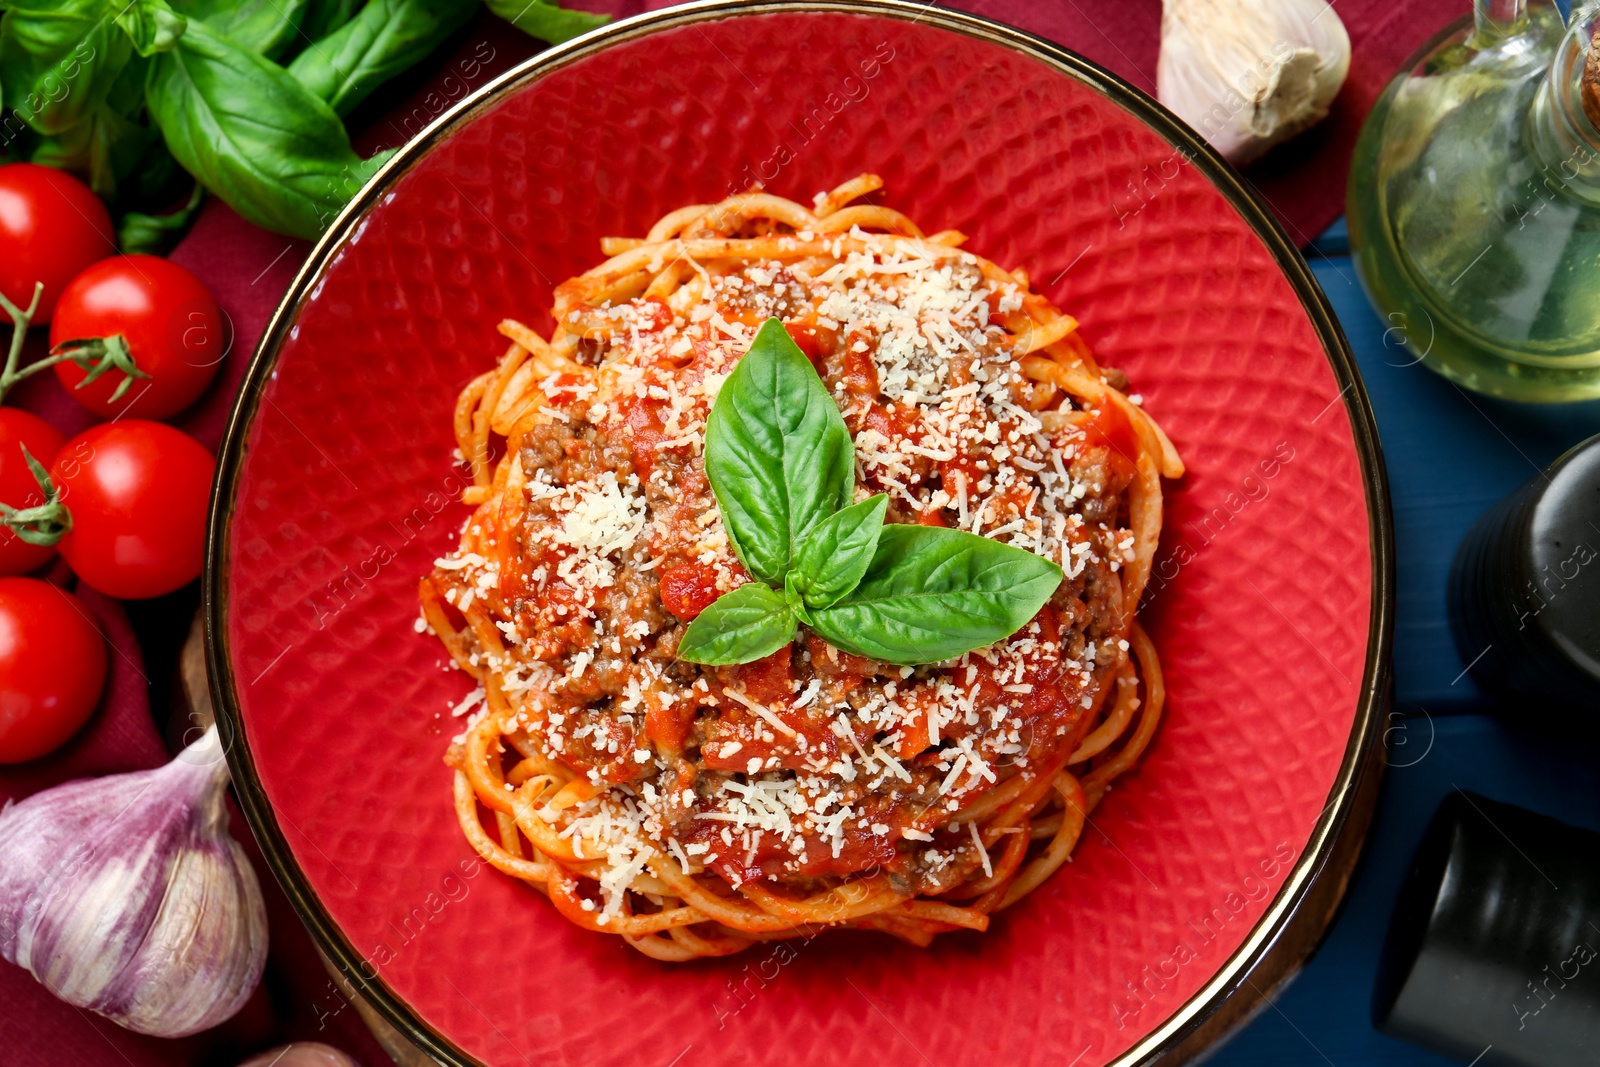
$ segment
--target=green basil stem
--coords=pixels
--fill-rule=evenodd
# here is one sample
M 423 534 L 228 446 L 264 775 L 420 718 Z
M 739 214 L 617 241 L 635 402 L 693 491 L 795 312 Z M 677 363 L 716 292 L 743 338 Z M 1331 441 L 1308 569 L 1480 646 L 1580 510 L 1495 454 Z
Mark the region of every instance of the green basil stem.
M 0 501 L 0 525 L 7 526 L 21 541 L 38 546 L 53 546 L 73 528 L 71 512 L 60 500 L 60 495 L 48 472 L 28 450 L 26 446 L 19 444 L 25 460 L 44 494 L 44 502 L 39 505 L 19 509 Z
M 20 309 L 0 292 L 0 305 L 12 319 L 13 331 L 4 368 L 0 373 L 0 402 L 16 383 L 60 363 L 71 361 L 89 372 L 75 388 L 81 388 L 113 369 L 121 371 L 125 377 L 110 398 L 113 402 L 124 397 L 134 379 L 149 379 L 149 375 L 138 368 L 123 336 L 118 334 L 100 338 L 70 340 L 55 346 L 47 357 L 24 367 L 18 367 L 27 331 L 37 311 L 43 288 L 42 283 L 37 283 L 27 310 Z

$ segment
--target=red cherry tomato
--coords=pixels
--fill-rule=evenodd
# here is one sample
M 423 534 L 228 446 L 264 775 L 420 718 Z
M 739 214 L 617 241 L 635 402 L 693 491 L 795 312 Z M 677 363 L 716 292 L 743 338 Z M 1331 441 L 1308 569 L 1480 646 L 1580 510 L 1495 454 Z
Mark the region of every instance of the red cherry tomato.
M 213 456 L 193 439 L 164 424 L 136 419 L 126 419 L 93 427 L 64 444 L 49 472 L 71 516 L 72 528 L 57 545 L 63 557 L 84 582 L 105 594 L 124 599 L 142 599 L 169 593 L 198 577 L 202 568 L 208 496 L 214 467 Z
M 59 746 L 81 727 L 97 704 L 105 680 L 107 660 L 104 640 L 87 608 L 75 596 L 36 578 L 0 578 L 0 765 L 36 759 Z
M 221 311 L 207 288 L 191 272 L 168 260 L 142 254 L 107 258 L 87 268 L 70 282 L 62 294 L 49 332 L 52 347 L 67 341 L 122 335 L 137 367 L 150 378 L 136 378 L 116 402 L 111 396 L 124 380 L 124 373 L 112 368 L 86 385 L 80 385 L 89 372 L 72 361 L 56 364 L 54 371 L 71 396 L 104 418 L 130 414 L 157 420 L 178 413 L 196 400 L 213 377 L 226 349 Z
M 47 470 L 62 447 L 64 436 L 53 427 L 30 413 L 11 407 L 0 407 L 0 501 L 17 508 L 27 508 L 44 502 L 43 493 L 22 452 L 23 445 Z M 55 547 L 28 544 L 17 537 L 10 529 L 0 526 L 0 575 L 20 575 L 36 570 L 56 554 Z
M 115 254 L 114 231 L 108 209 L 84 183 L 54 168 L 26 163 L 0 165 L 0 277 L 0 292 L 20 308 L 26 309 L 37 282 L 45 285 L 33 325 L 49 323 L 59 295 L 74 277 L 96 261 Z

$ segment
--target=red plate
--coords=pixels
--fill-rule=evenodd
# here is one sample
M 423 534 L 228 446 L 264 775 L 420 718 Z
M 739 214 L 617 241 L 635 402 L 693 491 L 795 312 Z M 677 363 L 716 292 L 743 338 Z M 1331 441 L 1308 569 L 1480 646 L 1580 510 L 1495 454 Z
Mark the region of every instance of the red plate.
M 276 871 L 325 949 L 390 1019 L 445 1062 L 507 1064 L 802 1063 L 1091 1065 L 1187 1054 L 1237 1021 L 1305 957 L 1340 896 L 1369 813 L 1391 615 L 1390 532 L 1374 424 L 1341 334 L 1303 262 L 1232 172 L 1154 103 L 1078 57 L 1004 27 L 919 4 L 718 5 L 646 15 L 530 61 L 461 105 L 402 152 L 324 238 L 265 333 L 223 449 L 206 590 L 213 677 L 241 800 Z M 569 924 L 539 895 L 479 864 L 455 824 L 443 751 L 457 727 L 447 708 L 469 690 L 434 640 L 414 634 L 416 580 L 454 541 L 462 518 L 450 425 L 455 393 L 504 349 L 494 324 L 509 314 L 547 331 L 551 286 L 599 261 L 602 234 L 638 235 L 669 208 L 718 199 L 756 179 L 799 200 L 866 170 L 885 177 L 884 199 L 927 228 L 965 230 L 973 250 L 1029 275 L 1082 325 L 1101 362 L 1124 369 L 1182 452 L 1191 473 L 1171 489 L 1166 534 L 1144 613 L 1168 671 L 1171 709 L 1148 757 L 1101 805 L 1072 862 L 984 935 L 944 934 L 929 951 L 854 932 L 688 965 L 665 965 Z

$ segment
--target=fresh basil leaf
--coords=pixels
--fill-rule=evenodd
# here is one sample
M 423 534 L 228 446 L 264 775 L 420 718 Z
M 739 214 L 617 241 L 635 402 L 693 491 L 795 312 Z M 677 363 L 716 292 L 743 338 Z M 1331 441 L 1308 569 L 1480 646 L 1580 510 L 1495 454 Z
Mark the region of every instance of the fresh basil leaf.
M 880 494 L 839 511 L 813 528 L 801 542 L 794 555 L 793 566 L 786 579 L 786 587 L 799 596 L 805 608 L 825 608 L 837 602 L 858 586 L 873 559 L 884 523 L 888 498 Z
M 186 30 L 188 19 L 174 11 L 164 0 L 133 0 L 127 3 L 118 5 L 114 21 L 127 35 L 140 56 L 147 57 L 170 50 Z
M 943 661 L 1006 638 L 1028 622 L 1058 588 L 1063 574 L 1055 563 L 1021 549 L 958 530 L 893 523 L 883 527 L 872 562 L 858 587 L 835 606 L 808 611 L 809 625 L 831 643 L 848 652 L 895 664 L 919 664 Z
M 341 115 L 346 115 L 383 82 L 413 66 L 470 17 L 478 5 L 476 0 L 370 0 L 355 18 L 326 39 L 310 44 L 288 67 L 289 72 Z
M 313 42 L 321 40 L 351 20 L 362 6 L 362 0 L 312 0 L 301 16 L 300 31 L 303 38 Z
M 22 121 L 42 134 L 58 136 L 79 123 L 107 99 L 108 92 L 135 50 L 128 36 L 115 24 L 115 8 L 106 0 L 25 0 L 3 4 L 8 9 L 0 20 L 0 96 Z
M 315 238 L 387 157 L 387 152 L 363 161 L 352 150 L 343 125 L 330 108 L 278 65 L 217 35 L 205 22 L 192 22 L 176 48 L 154 59 L 146 94 L 150 109 L 174 157 L 193 175 L 249 222 L 292 236 Z
M 610 16 L 563 8 L 543 0 L 486 0 L 486 6 L 495 15 L 510 22 L 523 32 L 552 44 L 557 44 L 610 22 Z
M 311 0 L 179 0 L 174 6 L 183 14 L 194 20 L 204 21 L 213 32 L 228 39 L 243 49 L 273 58 L 300 40 L 300 23 Z
M 122 70 L 105 101 L 94 106 L 82 120 L 58 134 L 42 137 L 29 155 L 30 161 L 63 170 L 86 173 L 91 190 L 107 201 L 116 200 L 129 184 L 141 185 L 146 178 L 159 177 L 164 165 L 169 172 L 173 165 L 161 142 L 159 131 L 139 118 L 143 107 L 143 82 L 147 61 L 136 55 Z
M 90 148 L 94 133 L 94 123 L 91 117 L 85 119 L 57 134 L 41 136 L 31 151 L 29 162 L 62 170 L 85 172 L 89 167 Z
M 680 643 L 677 654 L 680 660 L 718 666 L 749 662 L 771 654 L 793 641 L 798 622 L 781 594 L 758 582 L 751 582 L 721 596 L 692 621 Z
M 93 124 L 89 166 L 90 184 L 96 193 L 109 201 L 129 192 L 159 190 L 177 167 L 162 142 L 160 131 L 149 121 L 144 109 L 144 84 L 150 60 L 136 55 L 122 70 L 104 103 L 97 108 L 91 117 Z
M 815 370 L 776 317 L 764 322 L 750 347 L 721 388 L 706 425 L 705 466 L 732 545 L 749 573 L 767 584 L 780 585 L 791 566 L 793 550 L 812 528 L 851 500 L 854 484 L 853 445 L 838 409 Z

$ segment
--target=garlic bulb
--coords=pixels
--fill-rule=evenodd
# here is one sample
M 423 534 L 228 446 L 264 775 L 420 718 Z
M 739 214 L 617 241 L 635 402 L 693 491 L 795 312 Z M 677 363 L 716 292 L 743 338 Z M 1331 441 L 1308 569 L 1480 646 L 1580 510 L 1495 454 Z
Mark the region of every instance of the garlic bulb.
M 1328 0 L 1164 0 L 1157 78 L 1159 100 L 1198 131 L 1231 162 L 1242 165 L 1325 117 L 1349 70 L 1351 45 L 1344 27 Z
M 238 1011 L 260 980 L 268 947 L 265 908 L 259 883 L 240 846 L 228 834 L 224 791 L 228 776 L 215 726 L 164 768 L 70 783 L 36 794 L 0 813 L 0 956 L 23 967 L 62 1000 L 99 1013 L 132 1030 L 163 1037 L 186 1036 L 220 1023 Z

